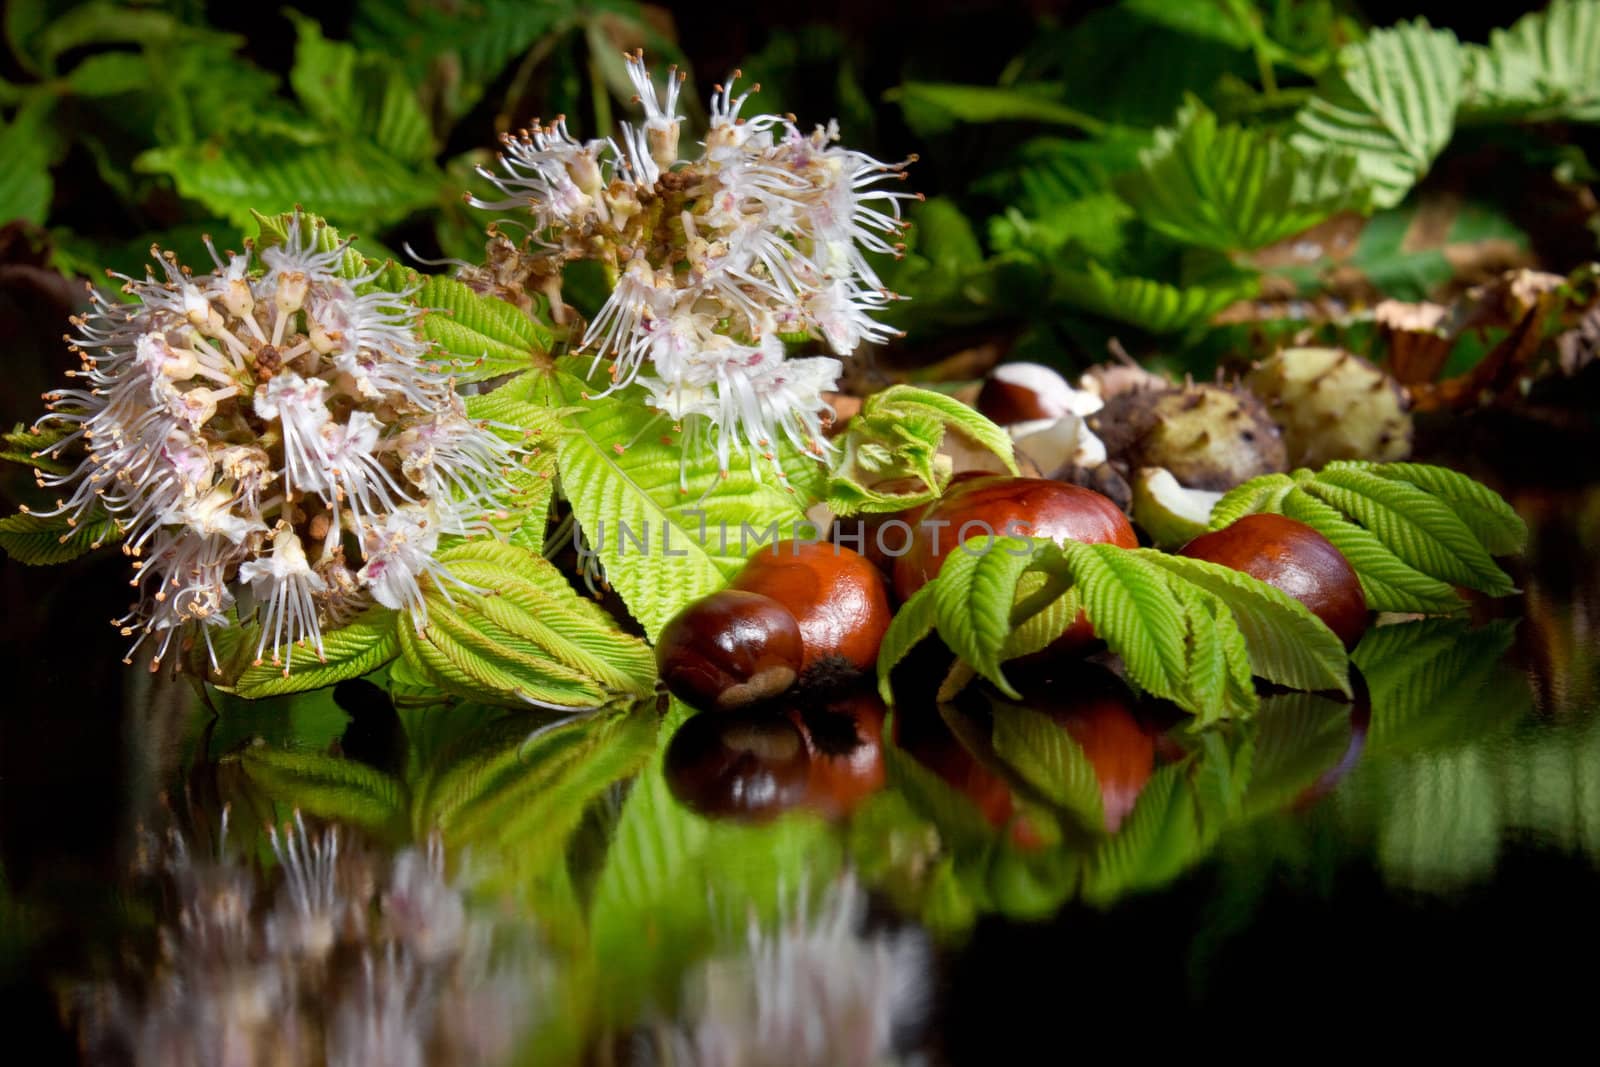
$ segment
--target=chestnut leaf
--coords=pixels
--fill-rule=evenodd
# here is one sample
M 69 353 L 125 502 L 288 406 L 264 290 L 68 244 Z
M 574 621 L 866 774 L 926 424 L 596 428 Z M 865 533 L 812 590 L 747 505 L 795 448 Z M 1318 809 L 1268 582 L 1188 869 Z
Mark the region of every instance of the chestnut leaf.
M 537 554 L 493 540 L 470 541 L 441 551 L 437 557 L 454 578 L 425 587 L 426 621 L 418 625 L 408 616 L 397 622 L 400 650 L 410 668 L 442 690 L 464 698 L 514 706 L 531 705 L 559 710 L 593 709 L 620 698 L 645 696 L 654 689 L 654 656 L 641 640 L 621 632 L 605 610 L 579 596 L 554 566 Z
M 631 386 L 602 401 L 587 401 L 584 381 L 565 373 L 558 380 L 569 411 L 557 449 L 561 484 L 580 526 L 604 570 L 605 577 L 652 640 L 684 605 L 721 588 L 742 566 L 755 544 L 806 535 L 805 509 L 814 503 L 823 465 L 782 440 L 773 444 L 784 478 L 764 462 L 758 478 L 747 464 L 737 464 L 723 477 L 714 448 L 688 440 L 668 420 L 645 405 L 643 387 Z
M 373 606 L 346 625 L 324 633 L 321 659 L 314 649 L 296 647 L 293 660 L 287 660 L 288 648 L 264 655 L 263 662 L 246 666 L 233 682 L 222 678 L 219 687 L 249 699 L 309 691 L 369 673 L 395 657 L 399 650 L 396 628 L 398 613 L 388 608 Z M 259 626 L 251 625 L 241 636 L 241 647 L 246 651 L 253 651 L 259 638 Z M 289 670 L 271 661 L 275 658 L 291 663 Z M 228 656 L 220 656 L 220 662 L 227 663 Z
M 1316 472 L 1307 469 L 1255 478 L 1227 493 L 1212 511 L 1211 527 L 1217 530 L 1251 513 L 1278 513 L 1310 525 L 1335 545 L 1355 569 L 1371 610 L 1447 614 L 1465 606 L 1453 587 L 1464 586 L 1497 597 L 1516 591 L 1509 577 L 1492 557 L 1522 550 L 1528 537 L 1525 524 L 1497 493 L 1447 468 L 1411 463 L 1382 464 L 1362 461 L 1340 461 Z
M 0 545 L 11 558 L 28 565 L 42 565 L 66 562 L 104 545 L 119 541 L 122 535 L 115 522 L 105 515 L 97 506 L 74 525 L 69 524 L 66 516 L 49 517 L 25 512 L 0 518 Z

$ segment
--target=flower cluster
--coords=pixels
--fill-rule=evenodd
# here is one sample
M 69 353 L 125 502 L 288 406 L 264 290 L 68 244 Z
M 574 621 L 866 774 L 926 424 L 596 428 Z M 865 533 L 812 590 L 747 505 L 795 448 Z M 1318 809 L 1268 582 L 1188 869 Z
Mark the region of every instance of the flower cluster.
M 160 927 L 160 957 L 130 982 L 88 985 L 76 997 L 79 1027 L 88 1061 L 142 1064 L 347 1064 L 508 1063 L 534 1022 L 530 1010 L 548 982 L 550 967 L 528 929 L 469 911 L 467 893 L 446 877 L 444 851 L 438 838 L 388 858 L 332 827 L 311 833 L 297 811 L 292 825 L 269 831 L 281 878 L 274 886 L 228 848 L 226 808 L 216 855 L 202 855 L 174 831 L 164 842 L 149 834 L 143 850 L 149 873 L 167 883 L 178 912 Z
M 62 434 L 42 455 L 57 462 L 81 447 L 83 460 L 66 474 L 39 473 L 40 484 L 64 493 L 51 513 L 74 525 L 104 515 L 113 521 L 136 568 L 137 603 L 117 624 L 138 644 L 155 641 L 154 671 L 181 632 L 199 630 L 216 665 L 210 629 L 257 617 L 262 628 L 256 652 L 287 670 L 296 643 L 322 655 L 322 630 L 342 624 L 372 602 L 422 615 L 421 579 L 439 569 L 432 556 L 440 535 L 472 533 L 495 502 L 514 449 L 487 425 L 469 421 L 451 380 L 431 367 L 409 295 L 372 287 L 377 275 L 344 277 L 345 245 L 321 251 L 296 216 L 283 243 L 255 253 L 212 253 L 216 272 L 198 277 L 156 249 L 164 277 L 124 278 L 129 304 L 94 295 L 92 313 L 75 320 L 82 387 L 45 394 L 51 411 L 38 428 Z
M 679 161 L 681 76 L 672 71 L 659 94 L 638 52 L 626 58 L 645 113 L 643 125 L 622 124 L 620 137 L 578 142 L 562 120 L 506 139 L 499 172 L 482 171 L 507 197 L 499 201 L 470 201 L 487 210 L 528 209 L 534 218 L 526 248 L 528 283 L 549 293 L 556 315 L 566 316 L 560 297 L 561 267 L 576 259 L 599 259 L 615 281 L 613 292 L 581 336 L 583 349 L 610 363 L 612 389 L 640 380 L 655 408 L 675 421 L 708 427 L 724 473 L 734 452 L 748 453 L 753 473 L 781 434 L 806 452 L 822 455 L 823 392 L 835 388 L 842 366 L 835 357 L 786 358 L 784 340 L 823 340 L 838 357 L 851 354 L 863 341 L 882 342 L 894 333 L 873 317 L 893 301 L 866 254 L 900 254 L 900 201 L 913 196 L 881 185 L 905 177 L 906 161 L 889 165 L 839 145 L 836 122 L 804 133 L 789 116 L 740 117 L 748 96 L 719 85 L 711 99 L 709 127 L 698 158 Z

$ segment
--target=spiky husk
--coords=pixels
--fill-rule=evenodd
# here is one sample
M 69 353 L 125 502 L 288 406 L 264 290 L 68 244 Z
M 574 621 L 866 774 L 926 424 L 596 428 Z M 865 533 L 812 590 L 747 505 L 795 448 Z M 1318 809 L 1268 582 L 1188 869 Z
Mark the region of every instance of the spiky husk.
M 1396 380 L 1367 360 L 1337 348 L 1289 348 L 1256 365 L 1247 380 L 1248 387 L 1264 400 L 1272 417 L 1282 429 L 1289 456 L 1294 465 L 1318 467 L 1340 459 L 1401 460 L 1410 454 L 1413 430 L 1406 391 Z
M 1278 428 L 1257 398 L 1242 390 L 1221 385 L 1188 384 L 1163 388 L 1136 389 L 1115 395 L 1101 411 L 1090 417 L 1090 427 L 1100 436 L 1113 460 L 1131 470 L 1147 467 L 1165 467 L 1183 486 L 1222 492 L 1259 475 L 1287 470 L 1287 456 Z

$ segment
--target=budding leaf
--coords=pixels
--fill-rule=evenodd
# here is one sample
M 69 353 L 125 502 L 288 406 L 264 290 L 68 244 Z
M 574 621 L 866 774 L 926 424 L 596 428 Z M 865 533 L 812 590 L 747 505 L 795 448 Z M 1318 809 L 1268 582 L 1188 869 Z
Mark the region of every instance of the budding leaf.
M 95 509 L 74 525 L 69 525 L 66 516 L 48 517 L 26 513 L 16 514 L 0 519 L 0 545 L 14 560 L 29 565 L 42 565 L 66 562 L 103 545 L 120 541 L 121 534 L 115 523 Z

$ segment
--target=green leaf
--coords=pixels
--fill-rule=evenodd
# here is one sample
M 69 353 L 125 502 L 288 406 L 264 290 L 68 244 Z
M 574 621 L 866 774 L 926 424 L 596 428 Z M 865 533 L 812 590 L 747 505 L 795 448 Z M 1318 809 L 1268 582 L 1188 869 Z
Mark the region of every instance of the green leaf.
M 1124 660 L 1131 678 L 1148 692 L 1177 701 L 1182 701 L 1189 667 L 1184 617 L 1174 606 L 1165 572 L 1134 553 L 1114 546 L 1067 543 L 1060 550 L 1074 577 L 1079 598 L 1097 634 Z
M 386 55 L 360 53 L 354 46 L 325 39 L 316 20 L 290 11 L 297 35 L 294 65 L 289 80 L 306 112 L 326 126 L 369 141 L 396 159 L 414 163 L 429 159 L 434 152 L 430 125 L 402 70 Z
M 1060 205 L 1098 197 L 1110 187 L 1115 176 L 1135 168 L 1149 140 L 1144 133 L 1131 133 L 1093 140 L 1070 140 L 1053 137 L 1036 137 L 1024 143 L 993 172 L 973 184 L 973 191 L 1014 206 L 1026 217 L 1041 224 L 1048 214 Z
M 1600 4 L 1593 0 L 1554 0 L 1545 10 L 1527 13 L 1509 29 L 1491 30 L 1488 47 L 1468 46 L 1467 96 L 1462 105 L 1463 121 L 1544 121 L 1559 119 L 1591 123 L 1600 121 Z
M 1186 633 L 1188 660 L 1180 705 L 1195 711 L 1197 726 L 1232 718 L 1247 718 L 1255 712 L 1258 700 L 1253 684 L 1249 650 L 1227 607 L 1219 598 L 1200 588 L 1183 582 L 1172 582 L 1169 588 L 1182 610 Z
M 582 380 L 563 375 L 562 391 L 576 411 L 566 419 L 570 431 L 558 443 L 561 483 L 588 542 L 604 568 L 606 580 L 615 587 L 651 639 L 687 603 L 722 587 L 763 540 L 805 536 L 810 530 L 803 511 L 812 501 L 794 488 L 798 478 L 792 474 L 787 490 L 769 468 L 758 481 L 742 463 L 722 477 L 712 449 L 685 456 L 688 445 L 671 423 L 646 407 L 636 386 L 597 402 L 587 402 Z M 821 466 L 781 445 L 792 470 Z
M 1275 473 L 1256 477 L 1238 486 L 1224 495 L 1213 508 L 1209 524 L 1212 530 L 1222 529 L 1246 515 L 1261 512 L 1280 512 L 1282 499 L 1296 485 L 1295 480 L 1286 474 Z
M 1182 763 L 1159 768 L 1144 786 L 1133 809 L 1116 834 L 1110 837 L 1088 858 L 1080 893 L 1087 902 L 1102 906 L 1130 892 L 1162 885 L 1176 877 L 1203 851 L 1205 843 L 1194 793 L 1184 778 L 1186 768 Z
M 1009 207 L 1004 215 L 991 218 L 989 226 L 990 243 L 997 252 L 1019 251 L 1048 258 L 1079 251 L 1097 259 L 1112 259 L 1121 252 L 1124 244 L 1123 226 L 1136 215 L 1126 201 L 1110 192 L 1098 192 L 1075 199 L 1065 199 L 1049 204 L 1037 215 L 1029 217 L 1016 207 Z
M 143 55 L 121 52 L 110 52 L 90 56 L 73 68 L 65 79 L 68 89 L 76 95 L 93 98 L 106 97 L 147 89 L 150 83 L 151 69 L 149 61 Z
M 259 742 L 241 751 L 238 760 L 249 779 L 271 798 L 318 817 L 349 823 L 392 840 L 402 840 L 406 837 L 409 800 L 405 784 L 363 763 L 322 753 L 284 750 Z
M 1138 555 L 1213 594 L 1227 606 L 1248 648 L 1251 672 L 1270 681 L 1297 689 L 1316 690 L 1335 689 L 1349 695 L 1348 659 L 1340 639 L 1300 602 L 1272 586 L 1243 573 L 1221 565 L 1142 549 Z
M 71 525 L 65 516 L 48 517 L 29 513 L 20 513 L 0 519 L 0 548 L 18 562 L 30 565 L 42 565 L 66 562 L 101 546 L 121 540 L 121 533 L 114 521 L 95 510 L 75 525 Z
M 1175 126 L 1157 131 L 1151 148 L 1140 154 L 1140 169 L 1119 179 L 1117 189 L 1149 225 L 1178 241 L 1226 251 L 1261 248 L 1306 229 L 1340 211 L 1361 209 L 1364 198 L 1356 177 L 1357 157 L 1347 152 L 1303 153 L 1267 131 L 1233 125 L 1219 125 L 1216 116 L 1192 96 L 1178 114 Z
M 619 695 L 644 695 L 654 688 L 654 657 L 642 641 L 621 633 L 602 609 L 582 599 L 545 559 L 526 550 L 488 539 L 465 543 L 443 551 L 437 556 L 453 576 L 425 590 L 426 619 L 419 628 L 406 621 L 399 625 L 400 648 L 410 666 L 444 690 L 469 699 L 514 706 L 526 703 L 564 711 L 598 707 Z
M 1071 126 L 1096 135 L 1107 128 L 1105 123 L 1059 102 L 1057 87 L 1002 87 L 910 81 L 888 91 L 884 98 L 900 103 L 909 126 L 924 137 L 944 132 L 959 122 L 1027 121 Z
M 879 693 L 886 704 L 894 704 L 891 682 L 891 672 L 913 648 L 935 630 L 938 606 L 936 593 L 937 582 L 926 584 L 915 592 L 896 612 L 881 642 L 876 663 Z
M 1433 30 L 1425 21 L 1417 20 L 1373 33 L 1367 40 L 1346 45 L 1340 52 L 1337 67 L 1296 117 L 1295 146 L 1312 155 L 1330 149 L 1353 152 L 1359 160 L 1359 174 L 1372 187 L 1374 205 L 1385 208 L 1396 205 L 1430 166 L 1452 135 L 1465 72 L 1465 55 L 1455 36 L 1447 30 Z
M 415 298 L 418 305 L 431 311 L 422 320 L 422 334 L 454 357 L 448 367 L 459 382 L 476 382 L 532 369 L 536 361 L 548 352 L 552 339 L 549 330 L 514 306 L 493 296 L 481 295 L 457 280 L 439 275 L 426 277 Z
M 1204 323 L 1225 307 L 1253 294 L 1256 283 L 1244 279 L 1215 286 L 1194 285 L 1182 288 L 1149 278 L 1117 277 L 1096 262 L 1088 262 L 1082 270 L 1062 269 L 1052 274 L 1051 298 L 1090 312 L 1158 334 L 1180 332 Z
M 558 443 L 566 428 L 562 410 L 549 404 L 549 395 L 553 388 L 547 372 L 530 371 L 516 377 L 490 392 L 465 397 L 466 412 L 470 418 L 488 421 L 499 436 L 522 445 L 526 451 L 520 464 L 507 473 L 508 499 L 500 514 L 489 517 L 490 524 L 513 545 L 535 552 L 542 552 L 549 521 L 549 510 L 556 484 Z
M 974 669 L 1014 699 L 1020 696 L 1005 678 L 1000 666 L 1001 653 L 1012 631 L 1012 609 L 1019 580 L 1033 564 L 1034 542 L 1018 537 L 974 538 L 952 552 L 944 561 L 934 585 L 939 634 L 948 645 Z
M 1458 610 L 1464 605 L 1451 586 L 1408 565 L 1371 532 L 1347 519 L 1341 512 L 1297 487 L 1284 496 L 1278 509 L 1284 515 L 1310 525 L 1330 541 L 1350 563 L 1360 580 L 1369 609 L 1376 611 L 1446 613 Z
M 838 515 L 898 511 L 931 500 L 949 479 L 949 460 L 938 453 L 951 429 L 996 455 L 1010 472 L 1017 472 L 1011 435 L 968 405 L 944 394 L 907 385 L 895 385 L 866 398 L 859 413 L 850 420 L 831 472 L 828 487 L 828 506 Z M 921 490 L 885 493 L 874 487 L 910 477 L 921 480 Z
M 181 195 L 197 201 L 241 227 L 250 225 L 254 211 L 285 212 L 301 202 L 343 225 L 382 226 L 435 202 L 443 191 L 437 175 L 400 162 L 374 146 L 347 137 L 309 145 L 276 136 L 243 137 L 225 145 L 210 143 L 149 149 L 134 161 L 136 171 L 170 175 Z
M 0 131 L 0 219 L 21 219 L 41 224 L 45 221 L 51 203 L 53 185 L 49 170 L 50 143 L 45 125 L 53 103 L 42 95 L 25 104 Z
M 299 647 L 288 668 L 276 664 L 290 657 L 287 646 L 264 654 L 264 661 L 248 667 L 230 688 L 240 696 L 253 699 L 316 689 L 369 673 L 395 657 L 400 649 L 396 629 L 399 624 L 397 613 L 387 608 L 373 607 L 343 627 L 323 633 L 323 659 L 319 660 L 315 647 Z
M 654 691 L 656 677 L 654 654 L 642 641 L 619 630 L 616 623 L 603 608 L 578 594 L 563 573 L 541 555 L 490 539 L 472 541 L 441 551 L 436 557 L 456 579 L 487 592 L 477 600 L 485 616 L 508 631 L 534 642 L 554 659 L 617 692 L 645 697 Z
M 1524 521 L 1499 494 L 1469 477 L 1444 467 L 1412 463 L 1388 463 L 1384 464 L 1362 464 L 1358 467 L 1381 477 L 1405 481 L 1432 494 L 1453 509 L 1456 516 L 1470 529 L 1487 551 L 1496 556 L 1516 554 L 1526 550 L 1529 529 Z M 1346 466 L 1337 462 L 1329 467 Z
M 995 753 L 1054 805 L 1073 814 L 1084 828 L 1099 833 L 1105 829 L 1104 807 L 1098 774 L 1080 745 L 1066 730 L 1046 715 L 1021 707 L 995 703 L 992 741 Z
M 1347 467 L 1332 466 L 1318 473 L 1304 489 L 1341 510 L 1372 532 L 1396 556 L 1417 570 L 1450 583 L 1474 588 L 1493 596 L 1504 596 L 1516 591 L 1509 577 L 1498 567 L 1466 524 L 1443 502 L 1408 482 L 1384 479 L 1371 472 Z
M 53 474 L 66 474 L 72 469 L 71 465 L 45 452 L 59 444 L 69 431 L 65 426 L 46 422 L 40 429 L 18 425 L 12 431 L 0 435 L 0 459 Z
M 1350 704 L 1312 693 L 1275 693 L 1263 698 L 1255 721 L 1250 781 L 1242 802 L 1245 813 L 1277 812 L 1293 802 L 1345 757 L 1355 739 Z

